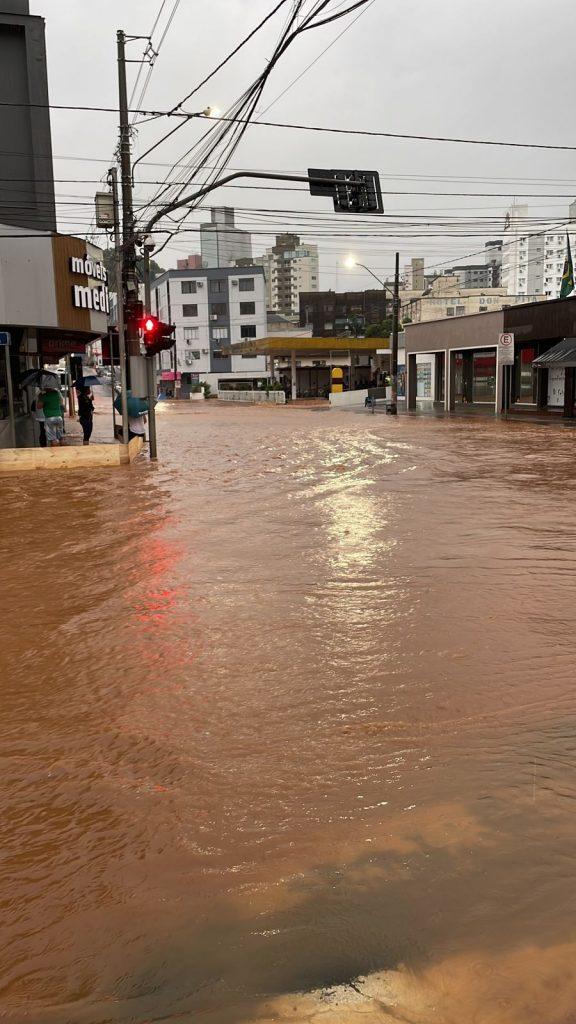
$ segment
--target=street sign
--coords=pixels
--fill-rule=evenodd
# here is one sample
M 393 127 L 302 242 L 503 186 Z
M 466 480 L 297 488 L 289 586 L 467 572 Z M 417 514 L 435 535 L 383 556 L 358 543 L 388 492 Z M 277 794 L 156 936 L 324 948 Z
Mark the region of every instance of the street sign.
M 383 214 L 384 210 L 379 175 L 377 171 L 366 171 L 331 169 L 308 169 L 308 176 L 312 178 L 325 179 L 326 185 L 321 182 L 310 182 L 310 195 L 327 196 L 332 197 L 335 212 L 363 214 Z
M 9 332 L 0 332 L 0 346 L 9 346 L 11 343 L 11 336 Z
M 499 335 L 498 350 L 498 364 L 504 366 L 514 364 L 514 333 L 503 333 Z

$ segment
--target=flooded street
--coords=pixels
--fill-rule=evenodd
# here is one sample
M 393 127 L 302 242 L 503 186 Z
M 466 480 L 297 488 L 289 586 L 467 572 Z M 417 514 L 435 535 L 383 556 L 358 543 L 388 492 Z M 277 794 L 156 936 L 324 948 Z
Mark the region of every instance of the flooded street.
M 237 408 L 183 403 L 160 409 L 160 464 L 140 462 L 124 470 L 5 477 L 0 533 L 5 582 L 1 625 L 2 849 L 0 872 L 3 942 L 0 1020 L 16 1024 L 148 1024 L 173 1021 L 242 1024 L 272 1020 L 428 1024 L 563 1024 L 576 1020 L 576 928 L 574 870 L 576 774 L 576 468 L 574 432 L 560 427 L 400 417 L 284 408 Z

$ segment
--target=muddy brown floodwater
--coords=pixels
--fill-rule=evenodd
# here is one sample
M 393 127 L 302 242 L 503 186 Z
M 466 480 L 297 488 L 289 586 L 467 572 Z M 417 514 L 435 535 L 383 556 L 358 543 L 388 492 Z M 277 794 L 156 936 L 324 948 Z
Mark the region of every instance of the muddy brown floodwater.
M 572 430 L 475 420 L 441 421 L 307 410 L 162 406 L 159 427 L 162 461 L 119 470 L 2 479 L 1 560 L 3 571 L 1 631 L 2 828 L 0 882 L 3 941 L 0 1018 L 10 1024 L 138 1024 L 175 1021 L 238 1024 L 276 1020 L 429 1024 L 565 1024 L 576 1020 L 576 918 L 574 850 L 576 835 L 576 440 Z

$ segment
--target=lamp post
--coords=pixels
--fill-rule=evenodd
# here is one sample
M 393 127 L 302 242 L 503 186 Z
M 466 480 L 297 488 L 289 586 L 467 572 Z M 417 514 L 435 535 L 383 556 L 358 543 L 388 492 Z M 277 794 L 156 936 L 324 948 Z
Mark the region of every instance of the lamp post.
M 399 253 L 395 254 L 395 274 L 393 291 L 368 267 L 351 257 L 347 261 L 348 267 L 357 266 L 361 267 L 366 271 L 380 284 L 382 288 L 392 296 L 393 302 L 393 318 L 390 373 L 391 377 L 391 404 L 390 411 L 392 415 L 397 415 L 398 385 L 398 343 L 400 303 L 399 294 Z

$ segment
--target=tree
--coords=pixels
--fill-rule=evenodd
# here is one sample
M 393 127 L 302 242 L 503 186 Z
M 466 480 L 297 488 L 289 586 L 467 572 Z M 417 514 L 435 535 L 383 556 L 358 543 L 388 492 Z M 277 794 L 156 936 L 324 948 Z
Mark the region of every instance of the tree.
M 388 337 L 392 334 L 393 324 L 392 319 L 390 317 L 379 323 L 370 325 L 366 329 L 365 336 L 368 338 L 384 338 Z
M 104 257 L 103 262 L 108 273 L 111 289 L 115 291 L 116 273 L 116 251 L 113 247 L 104 251 Z M 152 283 L 166 271 L 157 264 L 154 260 L 150 260 L 151 281 Z M 143 281 L 144 275 L 144 261 L 141 259 L 137 261 L 137 273 L 140 280 Z

